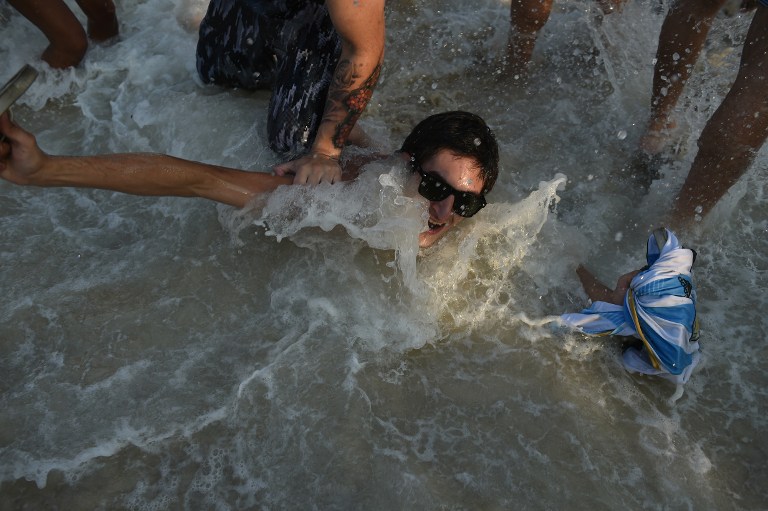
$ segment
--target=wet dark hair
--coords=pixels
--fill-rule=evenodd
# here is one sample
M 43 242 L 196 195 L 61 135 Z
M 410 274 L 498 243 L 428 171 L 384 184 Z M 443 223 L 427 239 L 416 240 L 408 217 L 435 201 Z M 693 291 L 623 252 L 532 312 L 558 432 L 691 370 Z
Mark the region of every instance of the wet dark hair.
M 459 156 L 469 157 L 475 160 L 479 168 L 483 182 L 483 194 L 490 192 L 497 180 L 499 163 L 499 151 L 495 136 L 482 118 L 472 113 L 461 111 L 451 111 L 430 116 L 417 124 L 402 144 L 401 151 L 409 154 L 415 166 L 419 166 L 434 156 L 442 149 L 446 149 Z

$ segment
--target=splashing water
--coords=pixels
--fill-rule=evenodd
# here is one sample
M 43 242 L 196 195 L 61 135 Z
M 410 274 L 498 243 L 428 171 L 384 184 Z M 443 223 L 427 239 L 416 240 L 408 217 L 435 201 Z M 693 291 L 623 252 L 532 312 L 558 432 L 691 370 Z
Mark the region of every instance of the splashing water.
M 748 17 L 718 18 L 678 110 L 677 156 L 644 199 L 632 199 L 613 175 L 635 148 L 648 114 L 652 62 L 662 15 L 654 1 L 629 2 L 621 11 L 598 19 L 594 2 L 560 0 L 539 38 L 527 87 L 503 73 L 509 4 L 488 0 L 469 2 L 387 2 L 387 59 L 379 85 L 361 123 L 379 147 L 391 149 L 427 114 L 458 108 L 484 116 L 502 146 L 501 174 L 487 206 L 426 252 L 416 246 L 426 220 L 424 201 L 403 194 L 404 169 L 388 160 L 369 166 L 357 182 L 340 187 L 285 187 L 240 211 L 199 200 L 135 197 L 94 190 L 20 188 L 0 183 L 1 324 L 0 507 L 89 509 L 306 508 L 382 509 L 637 508 L 759 509 L 766 501 L 764 446 L 768 424 L 760 412 L 768 379 L 762 362 L 768 234 L 763 150 L 749 173 L 694 231 L 676 234 L 699 253 L 696 266 L 704 360 L 678 401 L 670 384 L 625 373 L 620 364 L 621 339 L 590 339 L 556 328 L 551 317 L 587 305 L 573 268 L 583 262 L 607 283 L 643 263 L 647 231 L 665 210 L 691 164 L 699 131 L 733 80 Z M 206 3 L 194 0 L 126 0 L 117 3 L 122 37 L 112 46 L 93 46 L 79 68 L 54 72 L 38 60 L 47 40 L 6 4 L 0 5 L 0 81 L 28 62 L 42 75 L 13 111 L 18 122 L 35 133 L 44 151 L 60 155 L 146 150 L 261 172 L 278 162 L 265 141 L 268 93 L 202 87 L 195 72 L 195 24 Z

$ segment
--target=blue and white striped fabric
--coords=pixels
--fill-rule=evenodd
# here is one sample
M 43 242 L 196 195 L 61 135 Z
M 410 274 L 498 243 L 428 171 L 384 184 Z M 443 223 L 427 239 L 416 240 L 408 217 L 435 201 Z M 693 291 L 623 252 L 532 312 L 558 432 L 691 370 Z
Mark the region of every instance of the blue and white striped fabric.
M 622 306 L 598 301 L 578 314 L 563 314 L 560 319 L 567 325 L 589 335 L 606 335 L 633 336 L 642 340 L 642 348 L 629 348 L 624 352 L 623 361 L 625 368 L 630 371 L 662 376 L 678 384 L 686 383 L 699 360 L 698 325 L 696 314 L 696 293 L 692 278 L 692 270 L 695 254 L 692 250 L 681 247 L 678 240 L 672 232 L 666 229 L 660 229 L 648 239 L 647 259 L 648 267 L 633 278 Z

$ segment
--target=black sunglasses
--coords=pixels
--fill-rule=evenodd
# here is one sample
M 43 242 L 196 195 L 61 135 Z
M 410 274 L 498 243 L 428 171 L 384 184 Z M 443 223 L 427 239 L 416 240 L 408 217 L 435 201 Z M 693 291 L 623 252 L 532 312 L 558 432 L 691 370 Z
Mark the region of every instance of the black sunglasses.
M 450 195 L 454 195 L 453 212 L 465 218 L 471 217 L 474 215 L 487 204 L 484 196 L 469 192 L 456 190 L 437 175 L 425 172 L 421 169 L 417 169 L 421 179 L 418 189 L 419 194 L 427 200 L 438 202 L 443 200 Z

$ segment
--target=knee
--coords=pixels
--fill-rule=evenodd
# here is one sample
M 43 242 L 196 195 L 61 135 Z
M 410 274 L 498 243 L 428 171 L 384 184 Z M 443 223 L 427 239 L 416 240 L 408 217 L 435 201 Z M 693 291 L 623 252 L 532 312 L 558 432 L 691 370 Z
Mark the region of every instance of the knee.
M 66 42 L 63 49 L 79 61 L 84 57 L 88 47 L 88 40 L 84 32 L 75 34 L 69 39 Z
M 80 63 L 85 55 L 88 48 L 88 41 L 84 30 L 80 30 L 65 37 L 49 38 L 50 44 L 43 53 L 42 58 L 50 65 L 55 68 L 63 68 L 76 66 Z

